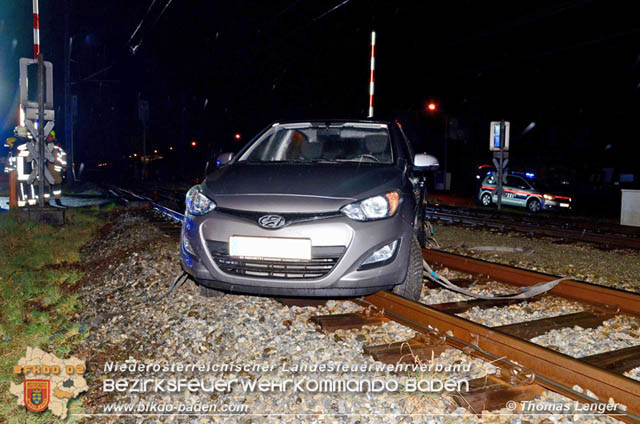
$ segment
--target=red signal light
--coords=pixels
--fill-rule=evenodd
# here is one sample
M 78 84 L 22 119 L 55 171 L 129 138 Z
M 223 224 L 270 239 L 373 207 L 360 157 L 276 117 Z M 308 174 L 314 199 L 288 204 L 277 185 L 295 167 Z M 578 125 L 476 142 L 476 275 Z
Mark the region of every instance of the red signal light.
M 235 132 L 234 137 L 236 140 L 240 140 L 241 139 L 241 135 L 240 133 L 236 133 Z
M 190 143 L 192 147 L 196 147 L 197 146 L 197 142 L 194 140 L 192 141 L 190 142 L 192 143 Z
M 429 102 L 427 106 L 427 109 L 432 112 L 437 110 L 437 105 L 433 102 Z

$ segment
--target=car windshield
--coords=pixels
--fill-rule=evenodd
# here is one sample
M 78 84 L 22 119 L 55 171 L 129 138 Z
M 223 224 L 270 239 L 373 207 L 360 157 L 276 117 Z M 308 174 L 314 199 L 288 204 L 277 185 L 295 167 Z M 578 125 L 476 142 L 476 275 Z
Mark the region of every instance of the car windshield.
M 389 164 L 393 163 L 393 157 L 389 132 L 386 124 L 363 123 L 323 124 L 299 123 L 276 125 L 268 131 L 251 145 L 238 160 L 250 162 L 354 162 Z

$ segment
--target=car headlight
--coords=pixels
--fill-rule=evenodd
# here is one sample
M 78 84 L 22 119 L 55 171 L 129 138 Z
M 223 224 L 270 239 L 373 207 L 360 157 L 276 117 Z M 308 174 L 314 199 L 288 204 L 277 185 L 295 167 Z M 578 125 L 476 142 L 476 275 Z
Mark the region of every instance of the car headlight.
M 548 194 L 544 194 L 543 196 L 545 200 L 549 200 L 550 201 L 555 199 L 555 196 Z
M 191 215 L 198 216 L 203 215 L 207 213 L 216 208 L 215 202 L 207 197 L 202 193 L 202 189 L 200 185 L 196 185 L 190 189 L 187 193 L 186 198 L 186 213 Z
M 394 215 L 398 208 L 400 198 L 398 192 L 394 191 L 381 195 L 376 196 L 354 203 L 344 206 L 340 211 L 349 218 L 358 221 L 365 221 L 381 219 L 390 217 Z

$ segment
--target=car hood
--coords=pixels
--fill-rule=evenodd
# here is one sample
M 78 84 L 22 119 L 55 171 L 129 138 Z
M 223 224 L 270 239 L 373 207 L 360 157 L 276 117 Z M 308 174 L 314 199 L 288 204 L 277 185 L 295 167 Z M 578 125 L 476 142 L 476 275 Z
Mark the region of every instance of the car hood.
M 219 207 L 242 210 L 255 211 L 290 212 L 321 212 L 334 211 L 351 202 L 396 189 L 401 188 L 402 172 L 397 167 L 390 165 L 378 165 L 345 163 L 333 164 L 280 164 L 272 163 L 260 164 L 236 163 L 218 169 L 207 177 L 204 184 L 204 192 L 215 201 Z

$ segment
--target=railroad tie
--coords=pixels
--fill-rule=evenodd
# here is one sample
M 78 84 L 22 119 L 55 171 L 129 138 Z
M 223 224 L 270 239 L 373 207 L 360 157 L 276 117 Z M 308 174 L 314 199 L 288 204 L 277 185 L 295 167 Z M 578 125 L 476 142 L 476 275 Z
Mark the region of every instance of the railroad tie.
M 640 346 L 635 346 L 602 353 L 580 358 L 583 361 L 595 366 L 617 374 L 622 374 L 625 372 L 640 366 Z
M 315 324 L 325 333 L 330 333 L 340 329 L 342 330 L 359 329 L 365 326 L 377 326 L 388 320 L 385 318 L 378 315 L 368 316 L 361 313 L 348 313 L 346 314 L 324 315 L 313 316 L 309 319 Z
M 469 381 L 469 391 L 464 393 L 453 393 L 452 397 L 459 406 L 467 409 L 471 412 L 478 415 L 485 411 L 493 411 L 505 408 L 508 401 L 513 401 L 518 404 L 523 401 L 529 401 L 534 399 L 546 390 L 537 384 L 533 384 L 513 386 L 491 376 L 474 379 Z
M 425 340 L 424 336 L 420 335 L 405 341 L 388 344 L 369 346 L 364 346 L 363 349 L 364 354 L 372 356 L 375 360 L 386 364 L 409 363 L 424 363 L 436 358 L 450 347 L 444 344 L 439 344 L 429 343 L 429 340 Z
M 595 314 L 588 312 L 579 312 L 576 313 L 541 319 L 493 327 L 492 328 L 522 339 L 530 339 L 546 333 L 552 330 L 577 326 L 584 328 L 595 328 L 601 325 L 605 321 L 613 317 L 615 315 Z
M 482 309 L 486 309 L 494 307 L 503 307 L 526 302 L 537 301 L 541 297 L 534 297 L 529 299 L 474 299 L 466 301 L 448 302 L 447 303 L 433 304 L 429 305 L 430 307 L 449 314 L 458 314 L 463 313 L 475 307 Z

